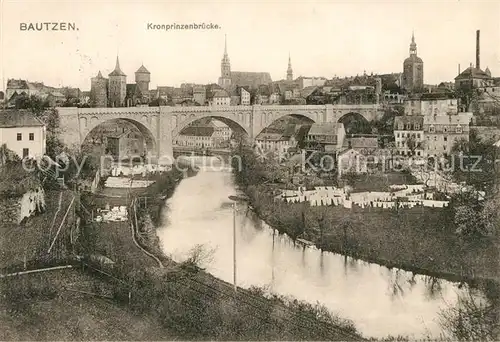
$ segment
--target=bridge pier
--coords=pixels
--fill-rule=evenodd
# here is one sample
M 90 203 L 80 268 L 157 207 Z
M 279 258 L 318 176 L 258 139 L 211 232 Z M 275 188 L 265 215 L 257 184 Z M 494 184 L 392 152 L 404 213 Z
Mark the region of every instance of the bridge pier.
M 158 118 L 156 137 L 157 145 L 157 150 L 156 152 L 158 160 L 158 163 L 172 161 L 174 160 L 172 134 L 171 119 L 170 121 L 172 107 L 160 106 L 160 112 Z

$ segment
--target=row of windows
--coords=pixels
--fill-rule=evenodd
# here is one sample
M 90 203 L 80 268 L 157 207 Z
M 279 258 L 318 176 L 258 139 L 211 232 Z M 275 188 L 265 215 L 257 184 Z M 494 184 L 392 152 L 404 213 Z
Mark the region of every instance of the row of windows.
M 406 155 L 411 156 L 411 151 L 405 152 L 407 151 L 402 150 L 404 151 L 396 151 L 396 154 L 400 154 L 404 156 Z M 421 156 L 421 151 L 415 151 L 415 153 L 417 156 Z
M 447 142 L 448 141 L 448 137 L 447 136 L 443 136 L 443 141 Z M 437 141 L 437 136 L 434 136 L 434 141 Z M 430 140 L 430 138 L 431 137 L 427 136 L 427 140 Z
M 17 141 L 22 141 L 22 133 L 17 133 Z M 34 140 L 34 133 L 29 133 L 29 140 L 32 141 Z
M 402 134 L 401 132 L 401 137 L 403 138 L 407 137 L 411 137 L 409 136 L 419 139 L 421 138 L 421 134 L 419 133 L 406 133 L 405 135 L 404 131 Z M 400 133 L 397 133 L 396 136 L 398 138 L 400 138 Z
M 462 127 L 459 124 L 456 128 L 455 126 L 455 133 L 461 134 L 463 131 Z M 430 127 L 429 125 L 429 133 L 435 133 L 435 128 L 432 124 Z M 443 127 L 443 131 L 444 133 L 451 132 L 454 130 L 450 130 L 447 126 Z

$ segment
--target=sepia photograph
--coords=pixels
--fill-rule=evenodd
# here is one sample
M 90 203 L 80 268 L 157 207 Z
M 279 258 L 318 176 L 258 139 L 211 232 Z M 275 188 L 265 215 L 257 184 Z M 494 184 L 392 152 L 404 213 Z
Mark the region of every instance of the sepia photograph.
M 500 2 L 467 0 L 243 1 L 106 0 L 0 0 L 0 341 L 500 341 Z

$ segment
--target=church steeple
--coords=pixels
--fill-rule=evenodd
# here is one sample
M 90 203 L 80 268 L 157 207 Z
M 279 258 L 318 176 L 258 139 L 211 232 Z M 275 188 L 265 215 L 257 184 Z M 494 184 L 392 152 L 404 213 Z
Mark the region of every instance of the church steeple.
M 417 45 L 415 41 L 414 33 L 412 30 L 412 37 L 409 51 L 410 53 L 410 55 L 417 55 Z
M 122 72 L 120 68 L 119 59 L 117 55 L 115 69 L 108 75 L 111 76 L 126 76 L 123 71 Z
M 231 82 L 231 71 L 230 60 L 228 56 L 227 49 L 227 37 L 225 34 L 225 41 L 224 52 L 223 57 L 221 61 L 221 76 L 219 79 L 219 85 L 223 87 L 229 86 Z
M 288 66 L 287 71 L 287 80 L 289 81 L 293 81 L 293 69 L 292 69 L 290 53 L 289 54 Z

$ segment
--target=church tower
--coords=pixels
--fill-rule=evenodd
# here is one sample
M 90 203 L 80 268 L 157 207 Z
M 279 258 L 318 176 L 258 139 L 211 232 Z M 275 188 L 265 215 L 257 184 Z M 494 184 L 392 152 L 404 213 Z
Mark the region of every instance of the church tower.
M 293 81 L 293 72 L 291 62 L 291 58 L 289 53 L 289 58 L 287 72 L 287 81 Z
M 126 76 L 120 68 L 118 56 L 117 56 L 115 68 L 109 75 L 109 94 L 108 98 L 110 107 L 122 107 L 125 105 L 126 89 Z
M 416 44 L 413 32 L 409 52 L 410 56 L 405 59 L 403 66 L 403 88 L 410 92 L 418 92 L 423 90 L 423 63 L 422 59 L 417 56 L 417 44 Z
M 224 53 L 223 57 L 221 61 L 221 75 L 218 81 L 218 85 L 224 88 L 229 87 L 231 84 L 231 69 L 230 62 L 227 51 L 227 38 L 225 35 L 225 46 Z

